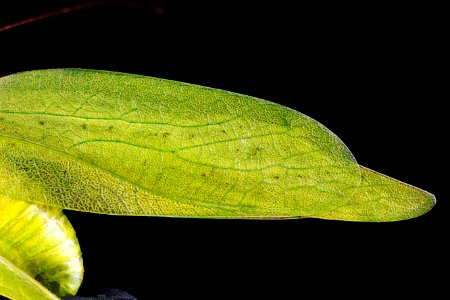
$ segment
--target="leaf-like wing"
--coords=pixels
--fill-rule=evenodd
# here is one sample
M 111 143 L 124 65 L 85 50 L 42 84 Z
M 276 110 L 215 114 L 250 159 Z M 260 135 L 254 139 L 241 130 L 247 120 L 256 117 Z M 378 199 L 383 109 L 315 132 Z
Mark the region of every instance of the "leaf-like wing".
M 359 202 L 371 202 L 354 191 L 364 183 L 361 170 L 344 144 L 331 132 L 319 123 L 300 113 L 271 102 L 230 92 L 150 77 L 102 71 L 71 69 L 58 69 L 26 72 L 0 78 L 0 173 L 5 179 L 0 186 L 0 193 L 10 197 L 63 208 L 111 214 L 225 218 L 266 218 L 331 217 L 346 206 L 358 207 Z M 358 219 L 350 213 L 349 220 L 379 220 L 362 214 Z M 413 205 L 409 208 L 417 215 L 426 211 L 416 209 L 427 205 Z M 429 194 L 421 192 L 422 198 L 411 200 L 429 203 Z M 419 190 L 407 187 L 415 195 Z

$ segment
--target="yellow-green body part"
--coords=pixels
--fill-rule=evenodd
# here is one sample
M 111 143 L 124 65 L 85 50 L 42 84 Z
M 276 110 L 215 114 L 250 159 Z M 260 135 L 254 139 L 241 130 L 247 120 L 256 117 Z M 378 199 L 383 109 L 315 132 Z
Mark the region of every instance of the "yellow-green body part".
M 71 225 L 60 209 L 56 208 L 46 207 L 15 199 L 10 199 L 0 194 L 0 293 L 13 299 L 28 299 L 32 300 L 45 299 L 53 299 L 54 295 L 49 290 L 59 295 L 75 295 L 81 283 L 83 275 L 83 266 L 80 248 L 74 231 Z M 15 283 L 24 283 L 19 286 Z
M 14 300 L 57 300 L 59 298 L 22 270 L 4 258 L 0 256 L 0 294 Z
M 309 217 L 356 221 L 394 221 L 416 217 L 430 210 L 435 202 L 433 195 L 360 166 L 340 139 L 316 121 L 296 111 L 271 102 L 230 92 L 172 81 L 143 76 L 103 71 L 72 69 L 58 69 L 26 72 L 0 78 L 0 197 L 52 207 L 107 214 L 180 217 L 280 219 Z

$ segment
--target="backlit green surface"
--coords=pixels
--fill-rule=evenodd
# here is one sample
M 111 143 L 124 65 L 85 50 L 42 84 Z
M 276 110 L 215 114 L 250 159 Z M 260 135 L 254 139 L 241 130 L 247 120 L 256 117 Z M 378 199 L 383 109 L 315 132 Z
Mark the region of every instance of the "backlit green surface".
M 60 210 L 65 209 L 107 214 L 205 218 L 239 218 L 276 219 L 308 217 L 339 220 L 380 222 L 402 220 L 421 216 L 433 207 L 436 198 L 429 193 L 359 166 L 341 140 L 319 123 L 298 112 L 271 102 L 230 92 L 150 77 L 102 71 L 71 69 L 28 71 L 0 78 L 0 293 L 12 298 L 44 300 L 53 298 L 42 286 L 34 284 L 34 278 L 61 295 L 77 291 L 83 271 L 78 243 L 72 228 Z M 40 256 L 32 253 L 44 248 L 49 250 Z M 57 228 L 58 234 L 48 228 Z M 29 218 L 22 218 L 24 212 Z
M 355 191 L 367 184 L 361 177 L 361 170 L 348 150 L 336 136 L 317 122 L 300 113 L 268 101 L 224 91 L 155 78 L 118 73 L 75 69 L 71 70 L 49 70 L 20 73 L 0 79 L 0 166 L 8 179 L 0 187 L 0 192 L 10 197 L 62 208 L 101 213 L 114 214 L 220 218 L 280 218 L 315 217 L 365 221 L 391 221 L 417 216 L 429 210 L 434 202 L 431 195 L 409 186 L 399 189 L 398 183 L 384 179 L 383 184 L 392 185 L 390 189 L 382 188 L 383 206 L 377 205 L 379 198 L 375 190 L 369 197 Z
M 9 199 L 0 194 L 0 294 L 13 295 L 15 299 L 27 299 L 40 300 L 37 296 L 31 297 L 28 292 L 32 291 L 32 295 L 38 294 L 45 290 L 44 286 L 59 296 L 76 294 L 81 283 L 83 275 L 83 265 L 79 245 L 73 229 L 69 222 L 60 209 L 56 208 L 45 207 L 16 199 Z M 11 286 L 12 282 L 23 282 L 23 286 Z M 14 275 L 16 269 L 22 272 Z M 37 284 L 37 279 L 43 286 Z
M 38 282 L 18 268 L 16 267 L 7 260 L 0 256 L 0 294 L 14 300 L 55 300 L 60 299 L 46 289 Z

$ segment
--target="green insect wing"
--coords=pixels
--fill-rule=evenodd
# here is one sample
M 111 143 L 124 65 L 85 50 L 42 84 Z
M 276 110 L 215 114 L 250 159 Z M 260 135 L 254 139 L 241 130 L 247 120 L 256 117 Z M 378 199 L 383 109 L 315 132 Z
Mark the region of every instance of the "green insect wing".
M 394 221 L 416 217 L 430 211 L 436 199 L 429 193 L 359 166 L 341 140 L 318 122 L 298 112 L 275 103 L 240 94 L 157 78 L 105 71 L 74 69 L 55 69 L 24 72 L 0 78 L 0 194 L 9 199 L 16 199 L 65 209 L 108 214 L 208 218 L 245 218 L 270 219 L 307 217 L 357 221 Z
M 394 221 L 417 217 L 429 211 L 435 203 L 435 197 L 429 193 L 358 165 L 341 140 L 319 123 L 301 113 L 271 102 L 230 92 L 150 77 L 103 71 L 72 69 L 56 69 L 25 72 L 0 78 L 0 294 L 13 299 L 50 300 L 77 293 L 84 273 L 80 247 L 74 231 L 61 209 L 66 209 L 105 214 L 179 217 L 279 219 L 308 217 L 356 221 Z

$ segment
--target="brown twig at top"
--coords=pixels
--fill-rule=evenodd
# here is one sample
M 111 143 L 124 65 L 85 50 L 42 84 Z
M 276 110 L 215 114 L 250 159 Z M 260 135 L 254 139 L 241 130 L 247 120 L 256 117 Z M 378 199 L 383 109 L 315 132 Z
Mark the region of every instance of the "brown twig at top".
M 7 25 L 0 28 L 0 32 L 32 23 L 42 20 L 61 15 L 66 14 L 85 9 L 87 9 L 98 6 L 109 5 L 127 6 L 127 7 L 144 9 L 152 12 L 156 14 L 164 14 L 164 9 L 160 7 L 154 6 L 146 6 L 142 4 L 134 2 L 108 1 L 94 1 L 67 7 L 49 12 L 29 18 Z

